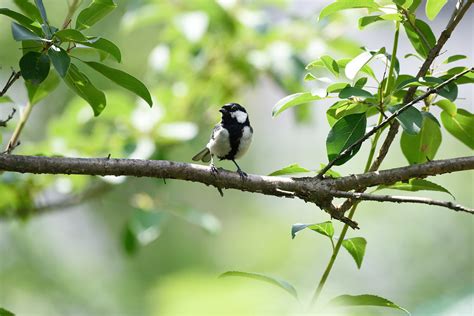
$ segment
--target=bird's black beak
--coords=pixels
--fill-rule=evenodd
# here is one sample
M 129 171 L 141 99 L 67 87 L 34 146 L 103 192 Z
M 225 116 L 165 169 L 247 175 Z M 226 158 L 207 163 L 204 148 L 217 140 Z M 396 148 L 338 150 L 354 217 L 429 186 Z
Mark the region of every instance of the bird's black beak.
M 221 112 L 223 114 L 227 111 L 223 108 L 222 108 L 218 111 Z

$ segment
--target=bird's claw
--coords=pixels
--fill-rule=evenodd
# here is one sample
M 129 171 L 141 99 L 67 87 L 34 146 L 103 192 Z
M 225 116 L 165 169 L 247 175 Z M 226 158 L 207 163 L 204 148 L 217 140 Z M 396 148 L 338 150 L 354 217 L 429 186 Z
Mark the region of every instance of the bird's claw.
M 237 172 L 242 180 L 246 180 L 244 179 L 248 177 L 247 173 L 246 173 L 240 169 L 238 169 Z
M 214 175 L 216 175 L 220 172 L 219 171 L 212 163 L 210 166 L 211 173 Z

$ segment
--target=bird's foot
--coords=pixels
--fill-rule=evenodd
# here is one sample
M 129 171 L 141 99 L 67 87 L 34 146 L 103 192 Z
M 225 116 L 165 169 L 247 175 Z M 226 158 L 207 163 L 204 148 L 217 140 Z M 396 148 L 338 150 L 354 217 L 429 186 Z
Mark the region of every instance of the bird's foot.
M 211 173 L 215 176 L 219 173 L 219 170 L 214 166 L 216 165 L 212 164 L 210 166 Z
M 238 170 L 237 168 L 237 172 L 242 180 L 246 180 L 244 179 L 248 177 L 247 173 L 246 173 L 239 168 Z

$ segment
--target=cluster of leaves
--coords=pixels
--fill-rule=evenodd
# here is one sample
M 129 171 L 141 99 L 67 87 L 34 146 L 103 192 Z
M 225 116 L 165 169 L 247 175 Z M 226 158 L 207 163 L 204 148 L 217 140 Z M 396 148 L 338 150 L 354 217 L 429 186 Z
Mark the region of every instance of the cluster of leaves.
M 130 74 L 95 61 L 84 61 L 73 55 L 75 47 L 89 47 L 99 52 L 102 61 L 110 54 L 117 62 L 121 61 L 121 51 L 113 42 L 101 37 L 84 35 L 82 31 L 89 28 L 98 22 L 117 7 L 113 0 L 95 0 L 77 16 L 74 28 L 70 28 L 72 21 L 67 20 L 61 29 L 50 24 L 42 0 L 35 0 L 36 7 L 27 1 L 15 1 L 26 15 L 6 8 L 0 8 L 0 13 L 13 19 L 11 27 L 13 38 L 22 44 L 23 57 L 19 60 L 19 67 L 27 89 L 29 100 L 32 104 L 36 104 L 56 88 L 59 81 L 56 74 L 60 76 L 71 90 L 90 104 L 96 117 L 102 112 L 106 105 L 106 97 L 103 91 L 96 87 L 71 59 L 76 59 L 122 87 L 131 91 L 141 97 L 151 106 L 152 102 L 151 96 L 144 84 Z M 51 63 L 57 73 L 50 73 Z

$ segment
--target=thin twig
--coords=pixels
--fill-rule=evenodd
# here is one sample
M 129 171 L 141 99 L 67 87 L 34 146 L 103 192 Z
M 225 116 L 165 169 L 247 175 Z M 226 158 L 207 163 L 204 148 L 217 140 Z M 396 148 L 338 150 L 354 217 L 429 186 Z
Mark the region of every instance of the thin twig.
M 440 84 L 435 87 L 431 88 L 431 87 L 423 94 L 404 105 L 383 121 L 378 125 L 373 128 L 367 133 L 357 141 L 352 144 L 344 150 L 335 158 L 330 162 L 318 173 L 317 177 L 321 178 L 334 164 L 342 158 L 350 154 L 354 149 L 362 144 L 362 143 L 373 135 L 410 107 L 429 96 L 436 93 L 445 86 L 458 79 L 467 73 L 474 71 L 474 68 L 470 68 L 454 76 Z
M 12 108 L 12 111 L 5 120 L 0 120 L 0 127 L 6 127 L 8 122 L 13 118 L 15 113 L 16 113 L 16 109 L 14 108 Z
M 12 71 L 12 72 L 4 87 L 0 92 L 0 97 L 2 97 L 8 90 L 13 84 L 13 83 L 21 77 L 21 72 L 17 72 L 13 70 Z
M 416 203 L 421 204 L 434 205 L 443 207 L 457 211 L 469 213 L 474 215 L 474 209 L 469 208 L 449 201 L 441 201 L 423 197 L 396 196 L 388 195 L 378 195 L 365 193 L 349 192 L 333 190 L 329 193 L 335 197 L 340 197 L 358 200 L 384 202 L 407 203 Z

